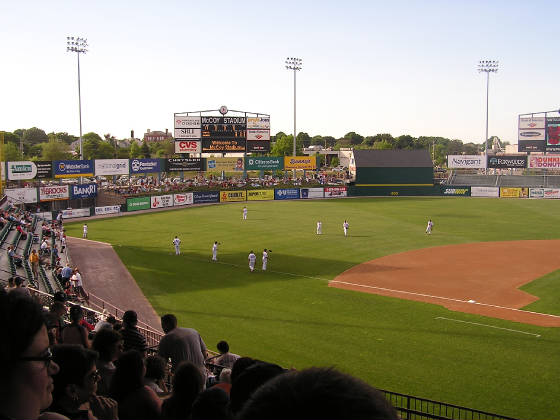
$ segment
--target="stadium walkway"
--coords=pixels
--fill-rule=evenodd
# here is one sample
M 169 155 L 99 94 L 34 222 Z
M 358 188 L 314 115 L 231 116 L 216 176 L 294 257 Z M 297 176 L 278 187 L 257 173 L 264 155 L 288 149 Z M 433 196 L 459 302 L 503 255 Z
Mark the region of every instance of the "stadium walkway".
M 67 237 L 68 245 L 70 249 L 70 257 L 74 266 L 78 266 L 83 276 L 84 288 L 89 292 L 123 310 L 133 309 L 137 312 L 139 320 L 146 323 L 158 331 L 161 331 L 160 318 L 155 311 L 137 284 L 112 247 L 108 244 L 79 238 Z

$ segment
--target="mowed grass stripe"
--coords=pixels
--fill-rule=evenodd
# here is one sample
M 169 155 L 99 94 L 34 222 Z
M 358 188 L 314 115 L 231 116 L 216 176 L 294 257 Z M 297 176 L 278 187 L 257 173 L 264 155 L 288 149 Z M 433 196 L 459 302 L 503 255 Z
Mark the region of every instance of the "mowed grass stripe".
M 331 288 L 315 278 L 330 280 L 356 264 L 383 256 L 415 249 L 470 242 L 560 238 L 560 200 L 537 200 L 457 198 L 427 198 L 389 198 L 278 202 L 254 202 L 192 208 L 111 219 L 88 221 L 90 239 L 113 243 L 119 255 L 159 313 L 175 312 L 182 325 L 198 329 L 211 349 L 223 338 L 230 342 L 232 351 L 294 367 L 334 365 L 379 387 L 521 418 L 554 418 L 559 413 L 560 335 L 558 329 L 545 328 L 450 311 L 436 305 Z M 268 272 L 248 273 L 247 256 L 252 248 L 259 258 L 264 247 L 272 249 Z M 551 296 L 545 308 L 547 313 L 558 313 L 560 292 L 549 281 L 539 287 L 539 293 Z M 534 337 L 469 324 L 437 321 L 438 316 L 542 335 L 537 341 Z M 173 256 L 171 242 L 176 233 L 181 238 L 183 257 Z M 211 246 L 216 239 L 221 243 L 218 259 L 225 264 L 211 264 Z M 68 224 L 68 234 L 81 237 L 81 224 Z M 435 223 L 433 236 L 423 234 L 428 217 Z M 343 238 L 342 225 L 345 218 L 350 222 L 350 237 Z M 322 220 L 324 236 L 315 235 L 316 220 Z M 249 208 L 249 220 L 241 221 L 243 204 Z

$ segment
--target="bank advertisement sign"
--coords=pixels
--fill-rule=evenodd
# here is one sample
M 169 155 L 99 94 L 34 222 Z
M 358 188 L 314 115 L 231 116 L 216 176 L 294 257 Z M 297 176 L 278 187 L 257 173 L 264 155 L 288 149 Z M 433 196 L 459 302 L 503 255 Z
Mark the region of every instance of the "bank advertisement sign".
M 527 156 L 511 155 L 504 155 L 500 156 L 488 156 L 488 168 L 527 168 Z
M 268 190 L 247 190 L 247 201 L 251 201 L 274 200 L 274 190 L 270 189 Z
M 193 192 L 193 204 L 214 203 L 218 203 L 220 200 L 220 195 L 218 191 L 197 191 Z
M 528 167 L 533 169 L 560 169 L 560 155 L 545 155 L 547 156 L 541 155 L 537 156 L 531 155 L 529 159 Z
M 130 159 L 130 174 L 145 173 L 156 173 L 161 171 L 160 159 Z
M 295 199 L 299 199 L 300 198 L 299 189 L 297 188 L 290 188 L 286 189 L 275 189 L 274 192 L 274 199 L 277 200 Z
M 206 171 L 244 171 L 244 161 L 242 156 L 237 158 L 233 157 L 216 157 L 214 158 L 206 158 Z
M 88 198 L 97 196 L 97 184 L 93 183 L 88 184 L 81 184 L 71 185 L 70 189 L 71 195 L 70 194 L 71 199 L 77 199 Z
M 190 171 L 203 171 L 203 162 L 201 158 L 167 158 L 165 164 L 165 172 Z
M 152 209 L 157 208 L 172 207 L 173 205 L 173 196 L 174 195 L 170 194 L 168 195 L 156 196 L 152 196 L 151 199 L 151 207 Z
M 119 205 L 116 205 L 112 206 L 95 207 L 95 215 L 99 215 L 116 214 L 120 212 L 120 207 Z
M 52 162 L 48 161 L 39 161 L 35 162 L 29 161 L 17 161 L 13 162 L 8 162 L 8 180 L 20 180 L 52 178 Z
M 239 191 L 221 191 L 220 194 L 220 202 L 229 202 L 246 201 L 247 198 L 246 194 L 246 190 L 241 190 Z
M 447 196 L 470 196 L 471 194 L 470 190 L 471 186 L 455 186 L 451 187 L 443 186 L 442 185 L 441 190 L 442 195 Z
M 284 157 L 247 157 L 245 160 L 245 170 L 282 170 L 284 167 Z
M 317 157 L 315 156 L 284 156 L 284 169 L 287 170 L 299 169 L 300 170 L 312 170 L 316 169 L 316 165 Z
M 128 198 L 127 201 L 127 210 L 128 212 L 133 211 L 149 209 L 151 208 L 151 204 L 150 197 L 141 197 L 137 198 Z
M 324 189 L 321 187 L 318 187 L 314 188 L 302 188 L 300 189 L 301 193 L 301 198 L 304 199 L 309 199 L 324 198 Z
M 59 161 L 54 161 L 54 178 L 74 178 L 82 176 L 87 176 L 91 177 L 94 173 L 94 167 L 93 160 L 63 160 Z
M 188 205 L 193 204 L 193 193 L 184 193 L 180 194 L 174 194 L 173 198 L 174 204 L 174 206 Z
M 39 195 L 40 201 L 46 201 L 65 200 L 69 199 L 69 185 L 56 185 L 54 186 L 49 186 L 39 187 L 40 194 Z
M 14 188 L 12 189 L 5 189 L 5 193 L 9 201 L 13 202 L 14 204 L 27 203 L 37 203 L 37 188 Z
M 448 168 L 471 168 L 478 169 L 486 167 L 486 163 L 485 156 L 479 155 L 448 155 Z

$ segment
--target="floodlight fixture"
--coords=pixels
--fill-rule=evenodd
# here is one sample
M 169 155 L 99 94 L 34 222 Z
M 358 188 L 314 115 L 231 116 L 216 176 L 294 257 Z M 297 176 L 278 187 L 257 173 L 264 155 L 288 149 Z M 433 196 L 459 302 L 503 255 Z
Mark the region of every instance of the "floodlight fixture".
M 80 70 L 80 54 L 85 54 L 88 50 L 87 38 L 68 36 L 67 39 L 67 52 L 73 52 L 77 53 L 78 73 L 78 84 L 79 106 L 79 112 L 80 134 L 79 140 L 80 150 L 80 159 L 83 159 L 82 134 L 82 128 L 81 105 L 81 93 Z

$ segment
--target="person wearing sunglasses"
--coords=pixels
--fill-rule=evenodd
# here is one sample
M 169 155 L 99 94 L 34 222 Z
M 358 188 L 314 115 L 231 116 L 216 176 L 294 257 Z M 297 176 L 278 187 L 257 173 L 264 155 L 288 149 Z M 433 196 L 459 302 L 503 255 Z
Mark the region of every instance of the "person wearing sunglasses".
M 0 419 L 38 419 L 43 411 L 51 405 L 53 388 L 53 377 L 59 370 L 58 365 L 53 361 L 49 346 L 49 340 L 41 306 L 31 299 L 27 297 L 5 292 L 0 290 L 0 335 L 3 339 L 0 348 L 0 362 L 2 366 L 2 379 L 0 383 Z M 49 418 L 44 413 L 42 418 Z

